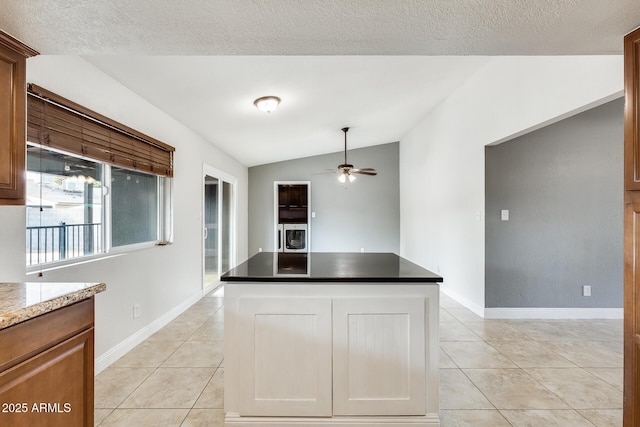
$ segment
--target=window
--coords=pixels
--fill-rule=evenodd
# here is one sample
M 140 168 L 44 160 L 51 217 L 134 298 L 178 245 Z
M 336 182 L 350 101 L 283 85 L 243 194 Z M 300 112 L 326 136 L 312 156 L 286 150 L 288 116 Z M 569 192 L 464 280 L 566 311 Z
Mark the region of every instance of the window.
M 33 266 L 110 252 L 115 249 L 141 243 L 170 241 L 172 230 L 171 178 L 173 174 L 173 156 L 174 148 L 138 132 L 34 85 L 29 85 L 27 104 L 27 266 Z
M 53 151 L 43 150 L 33 146 L 27 146 L 27 197 L 26 201 L 27 229 L 27 266 L 101 253 L 104 251 L 103 222 L 104 213 L 102 180 L 103 168 L 101 164 Z
M 151 175 L 114 167 L 111 168 L 112 234 L 112 243 L 113 247 L 158 240 L 158 208 L 159 204 L 158 177 Z
M 27 148 L 27 266 L 61 261 L 108 252 L 110 248 L 115 248 L 135 244 L 170 240 L 171 224 L 167 223 L 170 217 L 170 191 L 163 191 L 163 187 L 171 187 L 168 178 L 112 166 L 30 144 Z M 104 184 L 104 176 L 110 176 L 111 185 Z

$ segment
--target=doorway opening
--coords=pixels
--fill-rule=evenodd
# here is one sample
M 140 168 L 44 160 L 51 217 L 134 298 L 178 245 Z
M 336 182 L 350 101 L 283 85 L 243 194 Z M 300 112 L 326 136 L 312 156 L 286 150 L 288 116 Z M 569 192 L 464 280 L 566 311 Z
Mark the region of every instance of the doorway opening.
M 203 196 L 203 291 L 207 292 L 220 284 L 220 276 L 236 265 L 236 192 L 237 180 L 233 177 L 204 164 Z

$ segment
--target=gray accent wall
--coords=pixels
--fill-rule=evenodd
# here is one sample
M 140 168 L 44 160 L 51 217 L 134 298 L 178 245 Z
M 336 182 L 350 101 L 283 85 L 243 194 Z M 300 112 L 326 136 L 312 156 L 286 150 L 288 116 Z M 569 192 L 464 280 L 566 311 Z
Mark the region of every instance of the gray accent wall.
M 486 147 L 486 253 L 485 299 L 486 307 L 580 307 L 621 308 L 623 300 L 623 99 L 618 99 L 497 146 Z M 592 297 L 582 296 L 582 285 L 591 285 Z M 509 221 L 501 221 L 502 209 L 509 209 Z
M 348 151 L 348 161 L 358 167 L 373 167 L 379 173 L 375 177 L 359 175 L 353 183 L 340 184 L 335 174 L 325 172 L 336 167 L 344 161 L 344 152 L 309 157 L 257 166 L 249 168 L 249 256 L 255 255 L 260 247 L 264 251 L 272 251 L 274 246 L 273 226 L 274 222 L 274 181 L 311 181 L 311 209 L 317 216 L 311 219 L 311 252 L 360 252 L 362 247 L 367 252 L 388 252 L 399 253 L 400 220 L 399 205 L 399 144 L 396 142 Z

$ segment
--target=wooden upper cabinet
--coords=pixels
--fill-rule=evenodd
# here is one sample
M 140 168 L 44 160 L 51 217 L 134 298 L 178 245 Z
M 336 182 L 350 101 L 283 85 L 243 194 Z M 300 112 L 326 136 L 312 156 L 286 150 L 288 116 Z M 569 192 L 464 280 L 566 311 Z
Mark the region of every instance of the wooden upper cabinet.
M 0 205 L 23 205 L 25 201 L 25 167 L 26 145 L 26 58 L 37 55 L 37 52 L 0 30 Z
M 624 171 L 625 190 L 640 190 L 640 30 L 636 30 L 625 37 L 624 42 L 624 63 L 625 109 L 624 134 L 625 148 Z

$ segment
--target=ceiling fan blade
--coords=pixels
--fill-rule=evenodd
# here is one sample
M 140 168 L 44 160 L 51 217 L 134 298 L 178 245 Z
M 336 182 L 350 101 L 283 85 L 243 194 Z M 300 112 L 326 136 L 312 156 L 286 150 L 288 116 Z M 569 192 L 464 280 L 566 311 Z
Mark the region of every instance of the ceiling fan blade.
M 350 172 L 350 173 L 366 175 L 373 176 L 377 175 L 377 171 L 375 171 L 375 169 L 370 168 L 366 168 L 364 169 L 352 169 Z
M 331 174 L 336 174 L 341 172 L 339 170 L 329 169 L 328 169 L 324 172 L 320 172 L 312 174 L 313 175 Z

